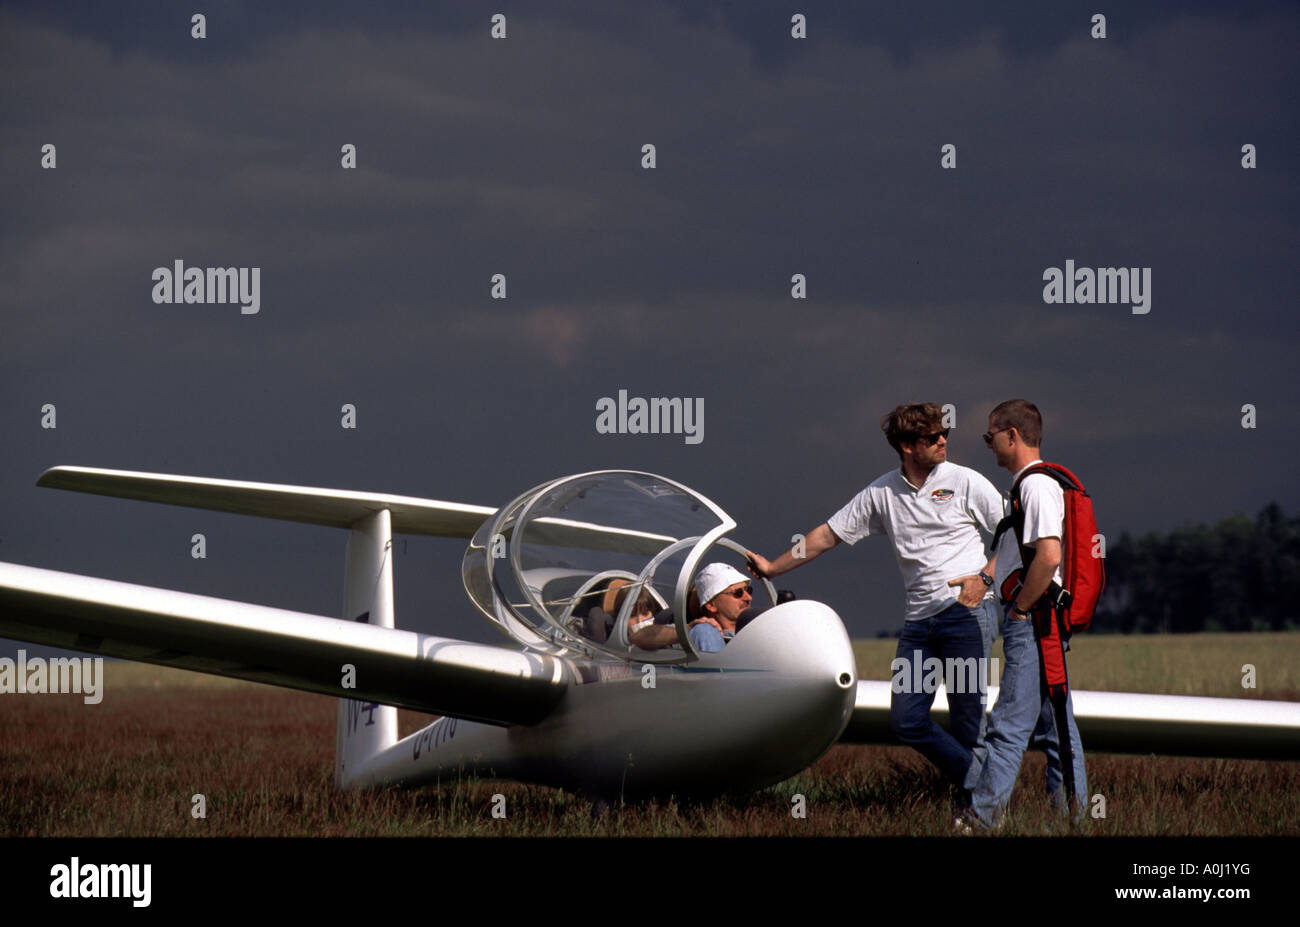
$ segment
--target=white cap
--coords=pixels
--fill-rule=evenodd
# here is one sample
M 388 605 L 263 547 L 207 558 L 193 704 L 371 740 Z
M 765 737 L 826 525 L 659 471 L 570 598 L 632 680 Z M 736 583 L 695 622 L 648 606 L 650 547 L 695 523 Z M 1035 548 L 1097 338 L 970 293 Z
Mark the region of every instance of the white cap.
M 707 565 L 696 574 L 695 584 L 698 597 L 701 606 L 709 602 L 720 593 L 736 583 L 750 582 L 749 578 L 733 567 L 725 563 L 715 562 Z

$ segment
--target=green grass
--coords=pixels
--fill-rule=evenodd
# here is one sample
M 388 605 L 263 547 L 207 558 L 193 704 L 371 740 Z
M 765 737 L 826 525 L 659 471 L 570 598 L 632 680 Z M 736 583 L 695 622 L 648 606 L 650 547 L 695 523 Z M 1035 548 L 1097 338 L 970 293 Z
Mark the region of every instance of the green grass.
M 1071 685 L 1076 689 L 1185 695 L 1287 700 L 1300 700 L 1300 632 L 1262 632 L 1258 633 L 1207 633 L 1188 635 L 1077 635 L 1072 641 L 1068 659 Z M 890 662 L 896 654 L 897 640 L 856 640 L 854 647 L 861 679 L 889 680 Z M 1255 688 L 1242 688 L 1243 665 L 1255 666 Z M 994 657 L 1003 660 L 1000 638 L 995 646 Z

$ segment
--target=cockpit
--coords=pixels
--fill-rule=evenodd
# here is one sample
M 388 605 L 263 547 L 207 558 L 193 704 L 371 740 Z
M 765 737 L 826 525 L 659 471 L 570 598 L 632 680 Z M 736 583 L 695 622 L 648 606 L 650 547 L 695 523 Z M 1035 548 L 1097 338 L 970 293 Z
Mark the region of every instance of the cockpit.
M 691 589 L 696 573 L 709 562 L 720 560 L 743 568 L 745 548 L 728 536 L 737 523 L 710 499 L 673 480 L 643 472 L 611 470 L 561 477 L 525 492 L 486 520 L 472 539 L 461 566 L 465 589 L 478 609 L 501 630 L 530 649 L 550 654 L 595 657 L 601 654 L 638 663 L 683 663 L 699 657 L 686 630 L 699 611 Z M 643 649 L 632 642 L 635 610 L 646 607 L 647 595 L 654 609 L 671 609 L 677 644 L 659 649 Z M 777 596 L 770 582 L 756 580 L 772 603 Z

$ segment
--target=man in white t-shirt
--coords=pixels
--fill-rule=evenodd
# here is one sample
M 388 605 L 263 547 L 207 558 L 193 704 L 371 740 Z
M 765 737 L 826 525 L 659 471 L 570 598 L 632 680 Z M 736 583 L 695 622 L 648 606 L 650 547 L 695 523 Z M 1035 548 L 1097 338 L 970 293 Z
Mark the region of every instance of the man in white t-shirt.
M 968 821 L 984 828 L 997 827 L 1007 806 L 1024 753 L 1032 738 L 1048 753 L 1047 788 L 1055 803 L 1064 805 L 1056 723 L 1050 698 L 1041 684 L 1040 656 L 1035 636 L 1033 612 L 1051 583 L 1061 584 L 1062 539 L 1064 535 L 1064 497 L 1060 484 L 1045 474 L 1033 473 L 1023 479 L 1019 492 L 1023 510 L 1023 536 L 1017 537 L 1014 529 L 1002 534 L 996 553 L 995 588 L 1001 593 L 1005 579 L 1022 566 L 1021 545 L 1033 552 L 1030 565 L 1012 599 L 1006 602 L 1002 627 L 1005 660 L 998 700 L 992 711 L 984 744 L 977 750 L 971 771 L 972 805 Z M 985 439 L 999 465 L 1013 474 L 1013 484 L 1023 471 L 1041 461 L 1042 418 L 1035 405 L 1024 400 L 1009 400 L 998 405 L 990 414 Z M 1075 803 L 1079 814 L 1086 805 L 1087 793 L 1083 751 L 1070 700 L 1066 701 L 1066 710 L 1071 749 Z
M 880 476 L 799 544 L 772 561 L 748 551 L 754 573 L 771 578 L 812 560 L 843 541 L 851 545 L 867 536 L 884 535 L 891 540 L 906 590 L 905 620 L 892 670 L 891 729 L 898 738 L 930 759 L 954 784 L 956 806 L 964 807 L 968 799 L 963 789 L 984 724 L 984 672 L 998 621 L 992 588 L 996 559 L 985 559 L 984 536 L 991 537 L 1003 513 L 1003 500 L 990 481 L 975 471 L 946 461 L 947 435 L 942 408 L 933 402 L 901 405 L 881 421 L 887 440 L 900 457 L 900 468 Z M 929 718 L 939 676 L 930 667 L 940 668 L 947 689 L 952 734 Z

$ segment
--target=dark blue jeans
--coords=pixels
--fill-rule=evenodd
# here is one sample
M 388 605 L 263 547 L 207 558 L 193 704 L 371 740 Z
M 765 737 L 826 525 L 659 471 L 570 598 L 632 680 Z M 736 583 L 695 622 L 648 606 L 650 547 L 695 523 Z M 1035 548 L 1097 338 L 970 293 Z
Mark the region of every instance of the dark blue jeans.
M 976 611 L 955 603 L 931 618 L 906 621 L 899 642 L 894 666 L 891 702 L 891 730 L 902 743 L 911 746 L 936 765 L 954 785 L 961 787 L 971 765 L 972 751 L 980 739 L 984 713 L 983 696 L 980 691 L 947 691 L 951 734 L 932 720 L 930 712 L 934 699 L 933 674 L 927 671 L 934 661 L 946 668 L 956 665 L 953 661 L 978 660 L 981 674 L 984 668 L 981 659 L 987 657 L 984 633 Z M 964 690 L 974 688 L 965 685 L 955 687 Z

